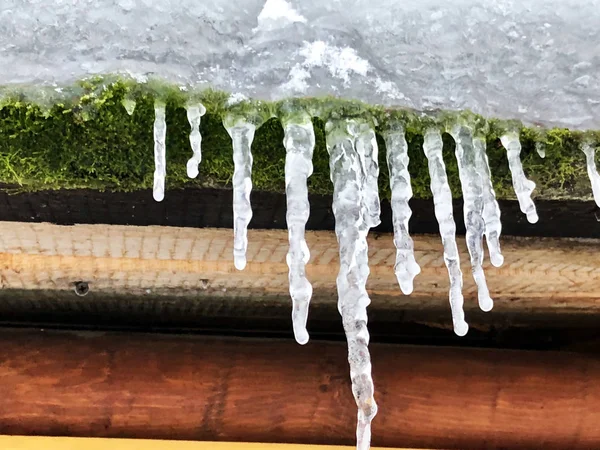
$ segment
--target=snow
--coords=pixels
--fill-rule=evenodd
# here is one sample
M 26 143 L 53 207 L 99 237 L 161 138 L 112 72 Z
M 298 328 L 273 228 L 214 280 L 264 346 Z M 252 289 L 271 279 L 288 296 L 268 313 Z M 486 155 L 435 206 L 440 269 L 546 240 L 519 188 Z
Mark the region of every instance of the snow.
M 201 117 L 205 114 L 206 110 L 202 104 L 197 104 L 193 105 L 188 105 L 186 108 L 188 120 L 190 124 L 191 130 L 189 138 L 191 147 L 194 155 L 187 161 L 187 175 L 191 178 L 196 178 L 199 173 L 199 165 L 201 162 L 202 157 L 201 150 L 201 143 L 202 139 L 199 127 L 200 127 Z
M 468 326 L 465 321 L 463 308 L 464 300 L 462 292 L 463 281 L 459 255 L 456 240 L 456 226 L 454 221 L 451 191 L 448 183 L 445 165 L 442 154 L 443 143 L 440 130 L 430 129 L 425 132 L 423 149 L 427 159 L 431 183 L 431 189 L 433 197 L 435 215 L 437 220 L 444 249 L 444 260 L 449 274 L 450 282 L 449 298 L 455 334 L 463 336 L 468 332 Z
M 421 271 L 415 259 L 413 241 L 409 233 L 409 219 L 413 213 L 408 203 L 412 196 L 411 179 L 408 171 L 409 157 L 407 152 L 408 148 L 402 124 L 394 124 L 385 132 L 384 137 L 387 150 L 387 161 L 389 173 L 391 194 L 391 204 L 393 217 L 394 241 L 396 248 L 396 260 L 394 270 L 402 292 L 406 295 L 412 294 L 414 279 Z
M 298 119 L 288 121 L 285 125 L 284 145 L 286 149 L 285 176 L 287 208 L 286 218 L 289 237 L 289 250 L 286 258 L 289 269 L 289 289 L 292 300 L 292 322 L 295 337 L 298 343 L 305 344 L 309 341 L 309 337 L 306 327 L 308 316 L 309 303 L 312 295 L 312 286 L 306 277 L 305 269 L 310 257 L 309 251 L 305 238 L 305 226 L 310 214 L 307 181 L 313 170 L 312 159 L 315 142 L 315 136 L 310 116 L 306 115 Z
M 511 132 L 501 136 L 501 142 L 507 152 L 509 167 L 511 173 L 513 186 L 516 195 L 522 212 L 526 214 L 527 220 L 531 223 L 536 223 L 539 219 L 533 200 L 531 199 L 531 195 L 535 187 L 535 183 L 527 179 L 524 173 L 520 159 L 521 145 L 517 132 Z
M 307 20 L 301 15 L 285 0 L 267 0 L 257 18 L 258 23 L 258 27 L 254 29 L 254 32 L 263 31 L 269 31 L 287 26 L 292 23 L 297 22 L 306 23 Z
M 155 117 L 153 134 L 154 138 L 154 155 L 155 165 L 153 189 L 153 197 L 155 201 L 159 202 L 163 200 L 165 195 L 166 159 L 166 117 L 165 104 L 155 103 Z
M 401 2 L 393 0 L 246 0 L 238 3 L 227 0 L 77 0 L 3 0 L 0 4 L 0 85 L 23 83 L 65 84 L 86 76 L 116 72 L 127 73 L 141 79 L 157 76 L 179 84 L 220 89 L 252 98 L 274 100 L 293 95 L 308 96 L 330 94 L 386 105 L 457 110 L 469 109 L 486 117 L 513 118 L 535 123 L 582 129 L 600 128 L 600 61 L 597 57 L 597 44 L 600 40 L 600 0 L 500 0 L 488 3 L 475 0 Z
M 365 151 L 376 154 L 376 149 L 368 150 L 368 146 L 376 146 L 366 124 L 355 120 L 342 120 L 326 123 L 326 143 L 330 158 L 330 175 L 334 186 L 333 201 L 333 211 L 335 218 L 335 231 L 339 245 L 340 270 L 337 278 L 338 306 L 347 340 L 352 390 L 358 407 L 357 450 L 366 450 L 370 447 L 371 429 L 371 422 L 377 412 L 377 406 L 374 399 L 374 386 L 371 374 L 371 363 L 368 348 L 369 339 L 367 311 L 370 299 L 366 289 L 366 283 L 369 275 L 367 235 L 373 219 L 373 211 L 371 207 L 372 194 L 369 190 L 369 178 L 365 170 Z
M 227 117 L 224 121 L 224 125 L 232 140 L 234 167 L 234 172 L 232 181 L 233 187 L 234 244 L 233 252 L 235 268 L 242 271 L 246 266 L 246 253 L 248 244 L 247 231 L 249 223 L 252 217 L 252 209 L 250 199 L 252 184 L 251 178 L 253 158 L 251 151 L 251 146 L 256 129 L 255 125 L 244 120 L 231 117 Z

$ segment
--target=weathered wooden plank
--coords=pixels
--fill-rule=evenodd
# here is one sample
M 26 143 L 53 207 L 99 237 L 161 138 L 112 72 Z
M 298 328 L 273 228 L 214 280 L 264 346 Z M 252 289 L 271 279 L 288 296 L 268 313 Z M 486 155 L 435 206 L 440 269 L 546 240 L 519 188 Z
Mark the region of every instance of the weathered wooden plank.
M 91 291 L 144 294 L 149 292 L 196 292 L 201 296 L 232 298 L 251 294 L 255 297 L 288 296 L 288 281 L 285 257 L 288 247 L 287 233 L 283 230 L 253 230 L 249 231 L 248 266 L 244 271 L 237 271 L 232 264 L 232 231 L 224 229 L 204 229 L 93 225 L 60 226 L 49 224 L 0 222 L 0 284 L 6 289 L 72 290 L 76 281 L 87 281 Z M 506 263 L 500 269 L 485 265 L 490 292 L 496 301 L 495 311 L 520 311 L 566 313 L 600 311 L 600 240 L 521 238 L 505 238 L 502 243 Z M 442 256 L 442 247 L 439 237 L 431 235 L 415 235 L 416 257 L 423 271 L 415 280 L 415 293 L 410 296 L 401 295 L 393 271 L 395 253 L 391 234 L 370 237 L 369 248 L 371 272 L 367 286 L 373 297 L 394 307 L 416 309 L 446 307 L 449 280 Z M 335 280 L 338 270 L 337 243 L 333 232 L 307 232 L 307 241 L 312 255 L 306 273 L 313 284 L 315 299 L 335 300 Z M 476 287 L 470 275 L 469 260 L 464 240 L 459 239 L 467 309 L 476 308 Z
M 0 433 L 15 434 L 302 443 L 306 444 L 353 444 L 356 409 L 350 390 L 345 347 L 342 343 L 312 342 L 302 348 L 291 341 L 226 339 L 140 334 L 64 333 L 33 330 L 0 330 Z M 514 448 L 581 449 L 600 448 L 600 359 L 569 353 L 371 345 L 379 411 L 374 423 L 374 445 L 438 448 L 487 449 Z

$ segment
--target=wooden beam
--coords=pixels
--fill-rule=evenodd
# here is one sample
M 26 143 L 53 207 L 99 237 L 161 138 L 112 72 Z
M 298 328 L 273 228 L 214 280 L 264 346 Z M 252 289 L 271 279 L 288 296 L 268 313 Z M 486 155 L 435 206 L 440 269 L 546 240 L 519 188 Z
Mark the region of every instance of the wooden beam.
M 147 293 L 191 294 L 197 297 L 254 298 L 279 296 L 288 299 L 288 269 L 285 259 L 288 248 L 288 239 L 286 230 L 249 230 L 248 265 L 244 271 L 236 271 L 232 262 L 232 230 L 96 225 L 61 226 L 49 224 L 0 222 L 0 282 L 3 289 L 33 289 L 72 292 L 74 281 L 87 281 L 91 291 L 143 296 Z M 500 269 L 485 265 L 488 286 L 495 301 L 494 312 L 519 311 L 553 313 L 600 312 L 600 240 L 504 238 L 502 244 L 506 262 Z M 415 292 L 410 296 L 401 295 L 393 270 L 395 253 L 391 235 L 371 235 L 369 243 L 370 275 L 367 287 L 378 304 L 407 309 L 447 309 L 448 275 L 443 262 L 443 249 L 439 236 L 415 235 L 416 258 L 423 271 L 415 280 Z M 306 273 L 313 284 L 315 301 L 335 301 L 335 280 L 339 268 L 337 242 L 333 232 L 307 232 L 307 241 L 312 255 Z M 464 291 L 467 310 L 477 309 L 477 290 L 470 274 L 469 258 L 464 240 L 460 237 L 461 263 L 464 274 Z
M 58 437 L 24 436 L 0 436 L 0 447 L 4 450 L 125 450 L 352 450 L 353 447 L 345 446 L 332 446 L 310 445 L 249 443 L 215 442 L 151 440 L 135 439 L 80 438 Z M 398 448 L 394 450 L 412 450 Z
M 36 330 L 0 330 L 0 430 L 3 434 L 304 443 L 353 445 L 355 431 L 356 409 L 350 390 L 345 346 L 340 343 L 313 342 L 301 347 L 291 341 L 226 339 L 160 335 L 48 332 Z M 577 449 L 600 448 L 600 359 L 569 353 L 371 345 L 379 414 L 373 423 L 373 445 L 437 448 L 489 449 L 512 448 Z

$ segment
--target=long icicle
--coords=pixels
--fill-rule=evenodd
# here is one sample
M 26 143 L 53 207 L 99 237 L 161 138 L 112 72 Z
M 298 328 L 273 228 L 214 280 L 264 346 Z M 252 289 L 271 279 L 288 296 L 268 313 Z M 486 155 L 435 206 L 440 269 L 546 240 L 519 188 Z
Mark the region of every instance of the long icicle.
M 444 261 L 447 267 L 450 281 L 449 300 L 451 308 L 454 331 L 458 336 L 463 336 L 467 333 L 468 329 L 463 308 L 464 300 L 462 292 L 463 282 L 459 254 L 456 241 L 456 227 L 453 216 L 452 197 L 447 178 L 446 169 L 442 154 L 443 142 L 439 131 L 433 128 L 425 131 L 423 149 L 428 161 L 428 165 L 431 182 L 431 190 L 433 195 L 435 216 L 437 220 L 444 249 Z
M 361 126 L 352 120 L 327 122 L 326 128 L 327 134 L 326 138 L 327 148 L 330 155 L 330 173 L 334 188 L 333 201 L 333 210 L 336 222 L 335 230 L 339 245 L 340 269 L 336 282 L 338 293 L 338 308 L 341 315 L 348 344 L 348 356 L 353 392 L 358 408 L 357 439 L 357 450 L 367 450 L 370 446 L 371 422 L 377 412 L 377 406 L 374 399 L 374 388 L 371 372 L 371 363 L 368 349 L 369 337 L 367 326 L 367 307 L 370 301 L 366 288 L 366 282 L 369 274 L 367 236 L 370 211 L 366 202 L 373 199 L 368 198 L 367 178 L 358 151 L 357 136 L 360 140 L 369 139 L 360 131 Z
M 154 137 L 154 155 L 155 165 L 153 189 L 153 196 L 154 200 L 159 202 L 164 199 L 165 191 L 166 163 L 166 118 L 165 105 L 156 101 L 154 108 L 155 110 L 155 117 L 153 133 Z
M 404 129 L 401 124 L 392 124 L 384 135 L 387 152 L 387 161 L 389 173 L 391 194 L 391 204 L 393 217 L 394 239 L 396 250 L 395 274 L 401 289 L 405 295 L 411 294 L 414 287 L 414 278 L 419 274 L 421 270 L 415 259 L 414 252 L 414 244 L 409 232 L 409 220 L 412 214 L 409 202 L 413 194 L 408 166 L 409 162 L 408 149 Z
M 586 156 L 586 160 L 587 172 L 591 183 L 594 200 L 598 207 L 600 207 L 600 175 L 598 172 L 595 161 L 595 149 L 589 142 L 584 142 L 581 148 Z
M 307 180 L 313 172 L 312 156 L 315 144 L 315 137 L 311 118 L 307 115 L 293 120 L 286 121 L 284 130 L 285 134 L 283 143 L 286 150 L 285 175 L 287 209 L 286 218 L 288 230 L 289 248 L 286 259 L 289 270 L 289 290 L 292 301 L 292 320 L 295 339 L 300 344 L 306 344 L 310 338 L 306 328 L 310 301 L 312 296 L 312 286 L 306 277 L 306 264 L 310 258 L 310 254 L 305 238 L 305 227 L 310 214 L 310 206 L 308 196 Z
M 202 104 L 199 103 L 194 105 L 189 105 L 186 107 L 187 115 L 191 130 L 189 137 L 190 145 L 194 155 L 187 161 L 187 174 L 189 178 L 196 178 L 199 173 L 199 167 L 202 158 L 201 149 L 201 144 L 202 138 L 200 132 L 200 127 L 201 117 L 205 114 L 206 110 Z
M 532 193 L 535 188 L 535 183 L 527 179 L 524 173 L 520 158 L 521 148 L 521 144 L 519 139 L 519 135 L 515 132 L 511 132 L 504 134 L 501 138 L 501 143 L 506 150 L 512 179 L 513 187 L 519 203 L 521 211 L 526 214 L 527 220 L 531 223 L 536 223 L 539 219 L 534 202 L 531 198 Z
M 477 286 L 479 307 L 484 311 L 490 311 L 493 307 L 493 301 L 490 296 L 482 266 L 483 262 L 483 240 L 485 225 L 483 218 L 483 181 L 479 171 L 478 156 L 474 146 L 472 130 L 468 127 L 459 125 L 452 129 L 451 133 L 456 143 L 455 154 L 457 160 L 464 205 L 464 219 L 466 230 L 466 242 L 470 257 L 473 277 Z
M 499 239 L 501 234 L 502 227 L 500 217 L 500 209 L 496 197 L 491 178 L 491 174 L 489 166 L 489 162 L 486 151 L 486 144 L 484 139 L 480 137 L 474 137 L 473 144 L 477 159 L 477 169 L 482 178 L 483 198 L 483 210 L 484 230 L 491 263 L 496 267 L 500 267 L 504 263 L 504 258 L 501 252 Z
M 233 149 L 234 171 L 232 183 L 233 187 L 234 244 L 233 252 L 235 268 L 242 271 L 246 265 L 246 253 L 248 244 L 247 231 L 252 215 L 250 197 L 252 186 L 251 176 L 253 159 L 251 151 L 251 147 L 254 137 L 256 126 L 244 120 L 225 119 L 224 124 L 232 140 Z

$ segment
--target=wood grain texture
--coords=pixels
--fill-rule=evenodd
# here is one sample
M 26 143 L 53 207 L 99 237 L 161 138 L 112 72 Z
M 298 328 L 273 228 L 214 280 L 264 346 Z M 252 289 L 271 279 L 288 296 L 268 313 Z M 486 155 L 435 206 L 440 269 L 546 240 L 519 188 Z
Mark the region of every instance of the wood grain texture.
M 353 445 L 356 412 L 350 389 L 345 346 L 341 343 L 312 342 L 302 348 L 291 341 L 263 340 L 241 340 L 157 335 L 80 333 L 2 330 L 0 334 L 0 434 L 10 434 L 296 443 Z M 515 448 L 574 449 L 600 448 L 600 360 L 571 353 L 371 345 L 379 411 L 373 426 L 374 445 L 437 448 L 487 449 Z
M 0 222 L 0 285 L 6 289 L 71 290 L 75 281 L 88 281 L 92 291 L 144 294 L 149 290 L 156 293 L 162 290 L 197 293 L 199 299 L 203 296 L 234 298 L 251 293 L 255 298 L 277 296 L 284 300 L 288 298 L 288 270 L 285 259 L 288 248 L 287 232 L 283 230 L 253 230 L 249 231 L 248 266 L 244 271 L 236 271 L 232 263 L 232 231 L 227 229 L 90 225 L 61 226 L 49 224 Z M 506 238 L 501 242 L 506 262 L 500 269 L 485 265 L 488 284 L 492 297 L 496 300 L 495 311 L 524 310 L 563 313 L 600 310 L 600 240 L 525 238 Z M 372 296 L 399 308 L 439 308 L 447 305 L 448 277 L 443 261 L 443 248 L 438 236 L 418 235 L 414 237 L 417 260 L 423 271 L 415 280 L 415 293 L 404 297 L 399 290 L 393 270 L 395 252 L 391 234 L 372 235 L 369 242 L 370 275 L 367 286 Z M 335 281 L 338 270 L 338 246 L 333 232 L 307 232 L 307 241 L 312 255 L 306 272 L 313 285 L 315 299 L 336 300 Z M 470 275 L 469 260 L 464 239 L 459 239 L 467 310 L 477 308 L 476 287 Z

